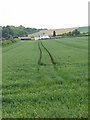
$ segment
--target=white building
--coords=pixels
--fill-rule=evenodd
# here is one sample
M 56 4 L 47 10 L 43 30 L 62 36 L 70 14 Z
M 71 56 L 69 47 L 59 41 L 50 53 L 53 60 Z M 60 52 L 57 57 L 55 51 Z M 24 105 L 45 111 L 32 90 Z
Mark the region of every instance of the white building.
M 36 36 L 35 35 L 35 40 L 43 39 L 50 38 L 49 36 L 43 33 L 43 34 Z
M 40 38 L 39 34 L 38 36 L 35 36 L 35 40 L 39 40 Z

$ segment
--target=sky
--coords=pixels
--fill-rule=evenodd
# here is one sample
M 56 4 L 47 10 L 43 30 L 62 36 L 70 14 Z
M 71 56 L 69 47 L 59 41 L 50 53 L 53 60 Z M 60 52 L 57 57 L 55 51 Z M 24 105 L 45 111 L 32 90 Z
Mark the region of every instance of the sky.
M 26 27 L 37 28 L 57 29 L 64 28 L 78 27 L 83 26 L 88 26 L 88 0 L 0 0 L 0 16 L 1 14 L 0 26 L 12 25 L 17 26 L 22 25 Z

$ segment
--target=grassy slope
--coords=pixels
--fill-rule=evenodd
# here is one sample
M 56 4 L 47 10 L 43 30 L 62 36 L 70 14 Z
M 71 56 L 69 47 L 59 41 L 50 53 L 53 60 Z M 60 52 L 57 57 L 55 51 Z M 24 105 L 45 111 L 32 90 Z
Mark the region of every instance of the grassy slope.
M 44 118 L 55 118 L 62 117 L 60 118 L 82 117 L 87 117 L 88 109 L 88 93 L 87 86 L 88 88 L 87 76 L 88 78 L 87 71 L 87 62 L 88 64 L 87 51 L 88 51 L 87 46 L 88 42 L 86 37 L 82 37 L 84 38 L 66 38 L 58 40 L 52 40 L 42 41 L 44 48 L 42 45 L 40 41 L 23 41 L 7 47 L 3 48 L 3 117 L 10 118 L 17 118 L 21 117 L 30 118 L 39 118 L 37 117 Z M 47 49 L 51 55 L 52 55 L 53 59 L 57 64 L 52 64 L 50 56 L 46 50 L 44 49 L 47 48 Z M 40 58 L 40 55 L 40 50 L 41 48 L 42 54 Z M 43 66 L 41 66 L 37 63 L 43 63 Z M 39 44 L 40 49 L 38 47 Z
M 81 33 L 88 32 L 88 27 L 79 27 L 78 29 Z
M 54 29 L 46 30 L 42 30 L 38 32 L 33 34 L 30 34 L 27 36 L 34 37 L 36 36 L 44 33 L 50 36 L 54 35 L 53 34 L 53 31 L 57 32 L 56 33 L 56 35 L 58 35 L 72 31 L 77 28 L 68 28 L 64 29 Z

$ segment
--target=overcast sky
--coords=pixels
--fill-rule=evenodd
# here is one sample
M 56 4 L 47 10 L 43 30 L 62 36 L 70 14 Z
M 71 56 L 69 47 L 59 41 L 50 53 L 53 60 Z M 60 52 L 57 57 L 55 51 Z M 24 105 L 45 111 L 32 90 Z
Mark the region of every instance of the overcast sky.
M 62 28 L 68 28 L 72 27 L 87 26 L 88 24 L 88 0 L 0 0 L 0 16 L 1 14 L 0 26 L 10 25 L 14 25 L 17 26 L 22 25 L 26 27 L 37 28 L 46 28 L 50 29 L 55 28 L 55 29 Z

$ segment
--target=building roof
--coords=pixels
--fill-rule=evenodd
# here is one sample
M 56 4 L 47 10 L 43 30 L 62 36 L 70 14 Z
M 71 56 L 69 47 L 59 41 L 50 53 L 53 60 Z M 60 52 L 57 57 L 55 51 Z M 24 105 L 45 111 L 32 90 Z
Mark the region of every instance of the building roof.
M 19 37 L 19 39 L 31 39 L 31 37 Z

